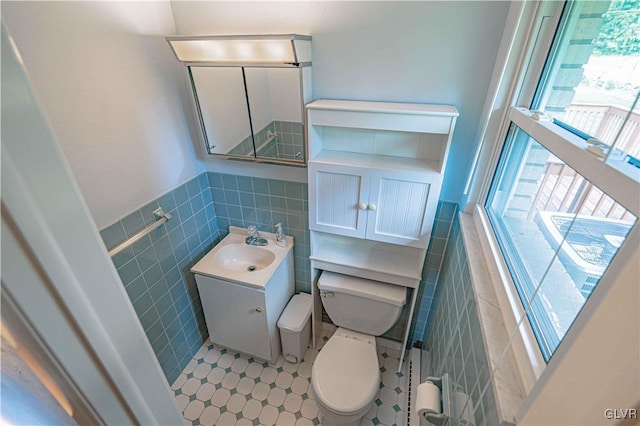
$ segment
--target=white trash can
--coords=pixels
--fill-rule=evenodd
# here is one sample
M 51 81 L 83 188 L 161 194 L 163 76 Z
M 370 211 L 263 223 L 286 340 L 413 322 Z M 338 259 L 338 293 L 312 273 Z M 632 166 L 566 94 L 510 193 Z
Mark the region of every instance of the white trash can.
M 277 323 L 280 333 L 281 338 L 283 355 L 286 361 L 294 363 L 300 363 L 311 340 L 311 323 L 310 319 L 312 308 L 312 295 L 305 293 L 300 293 L 293 296 L 285 308 Z

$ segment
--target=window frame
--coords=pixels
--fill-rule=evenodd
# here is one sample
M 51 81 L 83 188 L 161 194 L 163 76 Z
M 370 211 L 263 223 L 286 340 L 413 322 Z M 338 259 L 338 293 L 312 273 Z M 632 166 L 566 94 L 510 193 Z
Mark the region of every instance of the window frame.
M 517 290 L 485 208 L 494 176 L 499 173 L 498 164 L 512 122 L 557 157 L 597 186 L 636 216 L 640 217 L 640 191 L 623 190 L 630 184 L 637 186 L 640 174 L 633 165 L 608 163 L 586 152 L 587 143 L 578 136 L 552 122 L 539 121 L 532 118 L 528 108 L 533 104 L 537 88 L 548 77 L 545 68 L 547 57 L 553 54 L 553 41 L 557 32 L 563 30 L 566 22 L 562 20 L 564 9 L 573 6 L 571 2 L 544 1 L 536 4 L 512 5 L 511 20 L 511 35 L 506 29 L 489 93 L 491 100 L 485 106 L 480 142 L 465 194 L 467 198 L 464 211 L 472 215 L 480 240 L 486 262 L 493 280 L 494 288 L 505 324 L 511 335 L 512 347 L 526 393 L 529 393 L 547 366 L 522 304 Z M 606 272 L 601 281 L 607 281 Z

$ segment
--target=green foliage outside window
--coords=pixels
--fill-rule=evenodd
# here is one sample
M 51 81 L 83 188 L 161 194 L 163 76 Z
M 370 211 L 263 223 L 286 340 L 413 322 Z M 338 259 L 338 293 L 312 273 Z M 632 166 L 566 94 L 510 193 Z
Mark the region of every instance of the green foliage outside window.
M 621 0 L 617 1 L 612 1 L 610 7 L 603 17 L 603 23 L 599 37 L 594 42 L 595 52 L 604 55 L 635 55 L 640 54 L 640 0 Z

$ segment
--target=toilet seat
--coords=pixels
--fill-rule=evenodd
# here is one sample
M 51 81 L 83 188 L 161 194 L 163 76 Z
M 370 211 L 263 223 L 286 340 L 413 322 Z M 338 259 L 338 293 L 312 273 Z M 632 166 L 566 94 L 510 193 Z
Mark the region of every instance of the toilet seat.
M 352 338 L 334 334 L 324 346 L 318 355 L 313 365 L 312 372 L 312 387 L 317 402 L 330 411 L 342 415 L 356 414 L 369 407 L 379 389 L 380 379 L 380 373 L 375 346 L 366 342 Z

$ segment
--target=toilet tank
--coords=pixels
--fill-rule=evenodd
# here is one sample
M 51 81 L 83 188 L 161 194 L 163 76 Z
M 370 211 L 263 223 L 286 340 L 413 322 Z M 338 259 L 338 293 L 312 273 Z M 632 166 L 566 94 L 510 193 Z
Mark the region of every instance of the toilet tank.
M 322 303 L 327 313 L 335 325 L 356 331 L 376 336 L 383 334 L 391 328 L 399 318 L 403 306 L 406 300 L 406 287 L 330 272 L 324 270 L 318 281 L 318 287 L 320 291 Z

